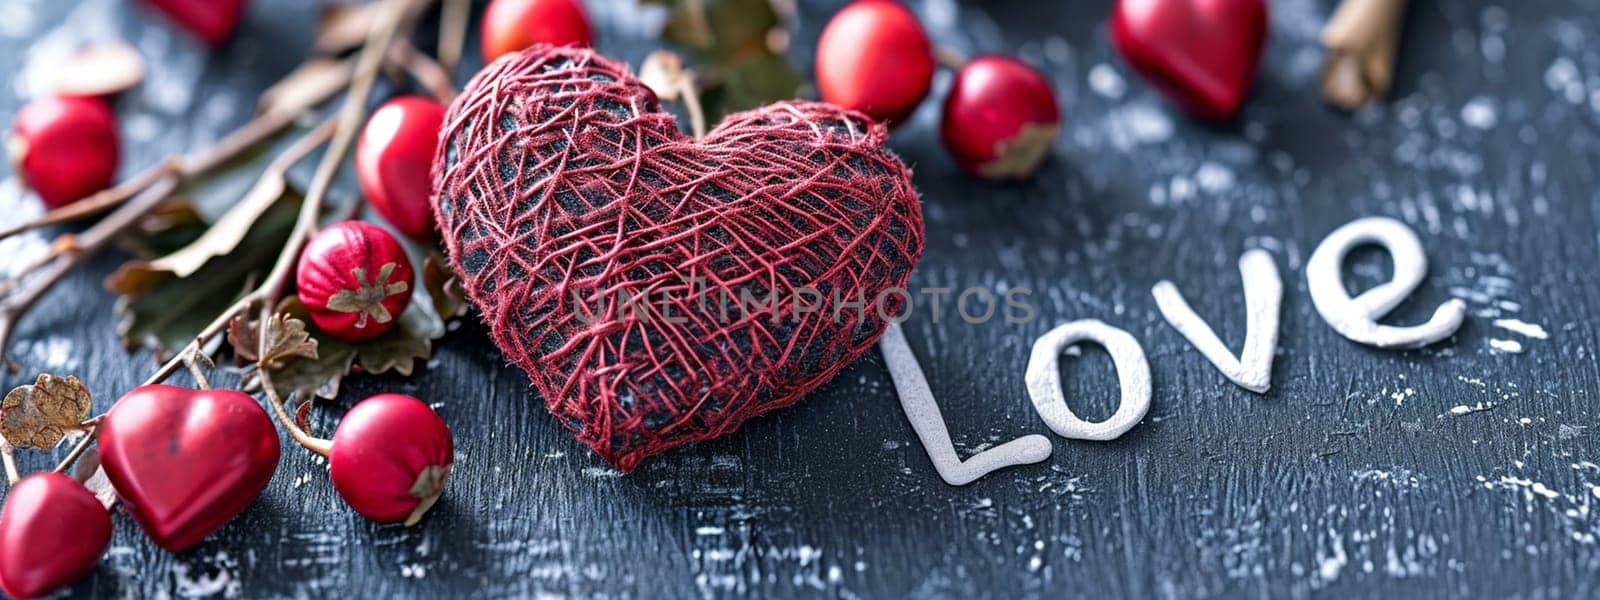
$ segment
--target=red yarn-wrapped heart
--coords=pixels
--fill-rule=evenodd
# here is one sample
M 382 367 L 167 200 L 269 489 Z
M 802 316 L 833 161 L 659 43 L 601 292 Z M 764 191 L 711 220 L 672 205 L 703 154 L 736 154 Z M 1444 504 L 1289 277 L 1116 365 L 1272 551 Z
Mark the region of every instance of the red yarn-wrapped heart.
M 449 110 L 434 168 L 435 209 L 453 263 L 506 358 L 526 370 L 553 414 L 605 459 L 625 471 L 668 448 L 728 433 L 752 416 L 793 403 L 869 349 L 907 297 L 901 291 L 923 247 L 922 217 L 907 168 L 883 146 L 887 130 L 858 113 L 821 103 L 785 102 L 730 116 L 701 140 L 691 139 L 625 66 L 583 49 L 537 47 L 500 59 L 475 76 Z

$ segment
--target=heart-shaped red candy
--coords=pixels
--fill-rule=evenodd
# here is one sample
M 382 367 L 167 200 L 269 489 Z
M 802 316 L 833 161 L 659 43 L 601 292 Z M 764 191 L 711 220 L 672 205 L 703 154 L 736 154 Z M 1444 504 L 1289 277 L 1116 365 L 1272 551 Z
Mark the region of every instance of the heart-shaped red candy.
M 267 414 L 251 396 L 234 390 L 197 390 L 165 385 L 147 385 L 135 389 L 120 399 L 104 417 L 98 441 L 103 468 L 131 516 L 159 546 L 175 552 L 192 547 L 243 510 L 267 485 L 278 463 L 280 449 L 277 431 Z
M 923 247 L 922 217 L 907 168 L 883 146 L 887 130 L 858 113 L 821 103 L 787 102 L 729 116 L 701 141 L 686 136 L 649 90 L 621 65 L 586 50 L 540 46 L 503 58 L 476 75 L 450 109 L 434 166 L 436 211 L 452 261 L 502 352 L 526 371 L 554 414 L 602 457 L 625 471 L 667 448 L 728 433 L 754 415 L 793 403 L 872 347 L 906 296 L 882 293 L 903 286 Z M 824 306 L 812 313 L 800 309 L 812 299 L 804 289 L 821 293 Z M 777 308 L 759 307 L 776 293 Z M 865 311 L 842 304 L 865 301 Z
M 1225 120 L 1237 114 L 1249 93 L 1266 37 L 1268 21 L 1265 0 L 1119 0 L 1114 9 L 1110 25 L 1113 42 L 1126 61 L 1176 104 L 1195 117 L 1212 120 Z
M 247 0 L 147 0 L 145 1 L 159 9 L 170 18 L 212 46 L 220 46 L 231 36 L 247 7 Z
M 110 541 L 112 524 L 107 510 L 93 494 L 77 481 L 59 473 L 43 472 L 24 477 L 11 488 L 0 511 L 0 587 L 8 595 L 18 598 L 40 597 L 81 578 L 93 569 Z

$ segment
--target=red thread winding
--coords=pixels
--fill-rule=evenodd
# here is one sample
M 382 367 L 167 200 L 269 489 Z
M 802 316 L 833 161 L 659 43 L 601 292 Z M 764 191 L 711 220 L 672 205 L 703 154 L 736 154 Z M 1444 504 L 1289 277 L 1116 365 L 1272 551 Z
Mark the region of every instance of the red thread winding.
M 887 130 L 860 114 L 822 103 L 786 102 L 732 115 L 700 141 L 690 138 L 625 66 L 584 49 L 537 47 L 500 59 L 475 76 L 449 110 L 434 167 L 435 209 L 451 259 L 506 358 L 526 371 L 553 414 L 605 459 L 625 471 L 668 448 L 728 433 L 752 416 L 793 403 L 872 347 L 887 325 L 878 313 L 896 315 L 905 295 L 883 291 L 903 287 L 923 247 L 923 220 L 907 167 L 883 147 Z M 741 293 L 758 300 L 779 300 L 742 316 Z M 800 315 L 813 298 L 797 288 L 820 291 L 823 308 Z M 866 303 L 864 311 L 834 301 Z

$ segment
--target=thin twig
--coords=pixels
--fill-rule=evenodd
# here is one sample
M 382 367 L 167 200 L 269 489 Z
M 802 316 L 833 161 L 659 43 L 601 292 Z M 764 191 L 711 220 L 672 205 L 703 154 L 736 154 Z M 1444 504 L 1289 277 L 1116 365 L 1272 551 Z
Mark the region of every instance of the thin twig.
M 294 228 L 274 268 L 258 289 L 262 301 L 258 322 L 264 324 L 272 317 L 274 301 L 281 293 L 301 249 L 317 226 L 324 200 L 340 167 L 367 115 L 367 100 L 391 42 L 410 2 L 406 0 L 388 0 L 381 14 L 376 20 L 358 59 L 356 70 L 341 110 L 333 139 L 321 160 L 309 186 Z M 280 421 L 293 438 L 304 447 L 325 455 L 330 445 L 328 441 L 313 437 L 301 430 L 287 413 L 283 397 L 278 394 L 271 381 L 270 369 L 258 367 L 257 376 Z M 271 336 L 261 335 L 257 357 L 269 356 Z
M 179 189 L 183 182 L 206 173 L 226 163 L 285 129 L 298 119 L 301 110 L 280 110 L 267 112 L 251 120 L 207 149 L 181 159 L 176 167 L 170 169 L 121 205 L 99 222 L 74 237 L 70 249 L 13 276 L 12 280 L 0 284 L 0 290 L 9 294 L 0 303 L 0 359 L 4 357 L 18 322 L 38 300 L 68 273 L 137 223 Z M 328 96 L 307 97 L 303 109 L 308 109 L 327 100 Z M 22 278 L 28 278 L 27 284 L 13 294 L 11 287 L 20 285 Z
M 86 451 L 89 446 L 97 437 L 103 415 L 94 419 L 83 437 L 75 444 L 66 457 L 52 470 L 57 473 L 65 473 L 82 454 Z
M 8 485 L 13 485 L 21 478 L 15 462 L 14 451 L 14 447 L 2 437 L 0 437 L 0 461 L 3 461 L 4 465 L 5 474 Z
M 162 178 L 178 172 L 182 160 L 177 157 L 170 157 L 117 185 L 62 207 L 52 209 L 36 219 L 0 230 L 0 239 L 44 227 L 76 221 L 99 214 L 116 206 Z
M 460 62 L 470 15 L 470 0 L 444 0 L 441 9 L 438 51 L 438 62 L 452 81 Z
M 406 39 L 398 40 L 390 47 L 388 61 L 401 67 L 439 102 L 446 105 L 450 104 L 456 93 L 449 72 L 438 62 L 420 51 Z

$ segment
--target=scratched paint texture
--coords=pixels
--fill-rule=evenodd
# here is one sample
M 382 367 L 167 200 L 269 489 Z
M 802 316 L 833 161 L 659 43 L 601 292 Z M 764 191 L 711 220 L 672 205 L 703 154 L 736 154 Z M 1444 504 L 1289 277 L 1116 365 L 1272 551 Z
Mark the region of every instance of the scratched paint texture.
M 798 406 L 755 420 L 733 435 L 656 458 L 625 477 L 592 456 L 547 415 L 526 382 L 471 323 L 451 333 L 430 365 L 412 380 L 354 377 L 340 400 L 315 410 L 317 429 L 329 432 L 353 398 L 394 390 L 431 400 L 457 433 L 457 470 L 445 499 L 420 527 L 375 526 L 344 508 L 310 453 L 288 449 L 270 487 L 245 513 L 196 549 L 176 556 L 157 549 L 121 514 L 106 559 L 72 594 L 121 597 L 488 596 L 666 596 L 1008 597 L 1413 596 L 1576 597 L 1600 595 L 1600 368 L 1600 285 L 1594 277 L 1600 239 L 1600 1 L 1416 0 L 1406 30 L 1397 87 L 1388 102 L 1350 115 L 1325 108 L 1313 90 L 1321 55 L 1315 39 L 1331 0 L 1272 1 L 1272 33 L 1253 100 L 1237 124 L 1208 128 L 1171 111 L 1112 54 L 1104 29 L 1110 2 L 912 1 L 936 41 L 967 52 L 1014 52 L 1054 80 L 1068 121 L 1046 169 L 1027 185 L 989 186 L 961 176 L 937 146 L 937 106 L 949 74 L 891 144 L 914 167 L 927 214 L 928 246 L 914 286 L 1031 288 L 1038 319 L 1023 325 L 963 323 L 949 297 L 937 324 L 924 300 L 905 326 L 963 455 L 1028 432 L 1048 433 L 1025 397 L 1022 373 L 1032 339 L 1065 320 L 1096 317 L 1134 333 L 1152 360 L 1155 394 L 1149 417 L 1114 443 L 1056 442 L 1048 462 L 996 473 L 964 489 L 941 484 L 900 411 L 880 357 L 874 352 Z M 6 122 L 70 49 L 82 40 L 120 34 L 150 60 L 151 83 L 120 100 L 127 171 L 210 140 L 247 117 L 259 90 L 289 69 L 305 46 L 313 3 L 258 0 L 229 52 L 210 57 L 129 1 L 8 0 L 0 4 L 0 121 Z M 1352 218 L 1395 216 L 1420 233 L 1432 264 L 1430 277 L 1393 320 L 1416 323 L 1451 295 L 1470 303 L 1469 323 L 1450 341 L 1418 352 L 1381 352 L 1346 343 L 1316 317 L 1306 291 L 1303 262 L 1323 235 Z M 97 285 L 117 262 L 107 257 L 72 277 L 21 326 L 14 348 L 23 373 L 3 376 L 8 388 L 42 370 L 85 377 L 101 410 L 150 371 L 149 355 L 128 356 L 115 341 L 111 301 Z M 1170 278 L 1233 349 L 1245 336 L 1236 260 L 1245 248 L 1271 251 L 1287 289 L 1272 391 L 1260 397 L 1231 385 L 1158 316 L 1149 288 Z M 589 2 L 603 51 L 635 63 L 651 49 L 661 12 L 624 2 Z M 1091 419 L 1112 414 L 1116 385 L 1107 355 L 1090 347 L 1062 362 L 1070 404 Z M 791 57 L 804 69 L 820 27 L 840 2 L 802 4 Z M 1367 251 L 1346 266 L 1352 287 L 1386 280 L 1387 261 Z M 42 234 L 0 242 L 5 271 L 45 246 Z M 13 219 L 38 212 L 6 171 L 0 203 Z M 23 466 L 42 469 L 51 457 L 33 456 Z

